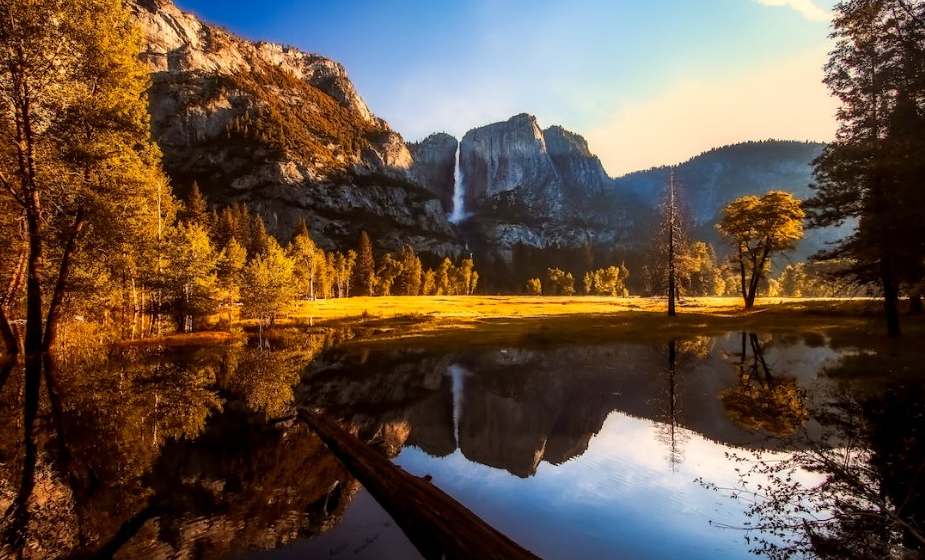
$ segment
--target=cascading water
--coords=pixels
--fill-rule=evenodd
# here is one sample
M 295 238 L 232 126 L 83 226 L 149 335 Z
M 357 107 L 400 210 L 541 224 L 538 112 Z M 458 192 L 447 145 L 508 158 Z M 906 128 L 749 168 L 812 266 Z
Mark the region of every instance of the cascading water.
M 459 445 L 459 424 L 462 411 L 463 390 L 464 378 L 466 374 L 465 370 L 459 366 L 454 364 L 449 367 L 447 373 L 452 377 L 453 413 L 454 437 L 458 448 Z
M 463 178 L 460 166 L 460 160 L 461 142 L 458 142 L 455 157 L 454 179 L 453 206 L 452 212 L 448 218 L 451 223 L 458 224 L 466 217 L 464 207 L 464 191 Z

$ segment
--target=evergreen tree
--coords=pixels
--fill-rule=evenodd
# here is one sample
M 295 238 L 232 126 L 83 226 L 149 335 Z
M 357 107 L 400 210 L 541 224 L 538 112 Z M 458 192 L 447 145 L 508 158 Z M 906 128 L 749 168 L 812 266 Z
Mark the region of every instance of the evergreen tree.
M 436 278 L 436 272 L 432 269 L 428 269 L 423 273 L 422 280 L 422 294 L 426 296 L 436 295 L 437 291 Z
M 856 264 L 843 272 L 861 283 L 878 284 L 883 296 L 888 335 L 898 336 L 900 332 L 897 302 L 902 285 L 913 286 L 922 281 L 925 256 L 925 229 L 920 214 L 925 204 L 925 164 L 921 155 L 925 147 L 925 4 L 903 0 L 849 0 L 836 4 L 832 36 L 836 44 L 826 68 L 825 84 L 843 102 L 837 114 L 840 125 L 835 141 L 829 144 L 815 162 L 814 196 L 807 202 L 810 228 L 838 225 L 850 220 L 856 223 L 854 234 L 835 246 L 815 256 L 817 260 L 852 259 Z
M 181 210 L 178 214 L 178 219 L 185 222 L 195 223 L 207 228 L 211 227 L 207 201 L 200 191 L 198 183 L 193 181 L 189 194 L 186 200 L 182 205 Z
M 399 257 L 402 270 L 397 280 L 397 293 L 401 295 L 414 296 L 419 294 L 421 289 L 422 267 L 420 259 L 409 245 L 402 248 Z
M 353 283 L 355 294 L 361 296 L 373 296 L 376 284 L 375 261 L 371 242 L 366 231 L 362 231 L 360 237 L 354 274 L 355 279 Z
M 248 253 L 252 255 L 266 254 L 269 249 L 271 239 L 266 229 L 266 225 L 262 217 L 258 213 L 250 214 L 245 206 L 242 205 L 243 215 L 242 222 L 249 225 L 249 234 L 247 238 Z

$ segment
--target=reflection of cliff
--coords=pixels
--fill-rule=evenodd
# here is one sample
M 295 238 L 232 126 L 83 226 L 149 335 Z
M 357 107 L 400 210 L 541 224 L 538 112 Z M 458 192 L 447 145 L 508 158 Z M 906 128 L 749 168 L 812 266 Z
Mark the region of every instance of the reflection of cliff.
M 508 364 L 509 357 L 500 354 L 484 356 L 478 363 L 479 375 L 471 377 L 465 385 L 462 414 L 460 420 L 460 449 L 467 458 L 491 466 L 505 469 L 522 478 L 535 473 L 541 460 L 558 464 L 584 453 L 592 436 L 599 432 L 607 415 L 615 408 L 613 396 L 590 391 L 560 375 L 558 368 L 551 371 L 542 367 L 547 354 L 530 355 L 523 364 Z
M 666 425 L 668 454 L 675 463 L 683 459 L 678 429 L 693 430 L 713 440 L 736 445 L 761 445 L 762 438 L 731 420 L 717 395 L 740 382 L 735 370 L 728 368 L 727 356 L 739 352 L 739 338 L 678 341 L 675 346 L 676 359 L 670 357 L 670 346 L 627 344 L 523 350 L 510 349 L 450 354 L 406 350 L 361 356 L 345 352 L 330 353 L 310 370 L 297 398 L 302 404 L 322 408 L 353 425 L 363 439 L 382 445 L 391 456 L 401 444 L 418 447 L 433 456 L 445 456 L 456 450 L 454 406 L 458 406 L 459 450 L 468 459 L 524 477 L 533 475 L 541 461 L 558 465 L 584 453 L 613 410 Z M 771 345 L 767 350 L 773 363 L 792 363 L 791 351 Z M 461 379 L 460 403 L 455 402 L 451 369 L 455 363 L 467 372 Z M 401 424 L 408 431 L 405 442 L 385 435 L 387 426 Z M 802 366 L 794 361 L 793 372 L 803 368 L 815 375 L 816 361 Z M 797 346 L 792 354 L 803 356 L 807 349 Z

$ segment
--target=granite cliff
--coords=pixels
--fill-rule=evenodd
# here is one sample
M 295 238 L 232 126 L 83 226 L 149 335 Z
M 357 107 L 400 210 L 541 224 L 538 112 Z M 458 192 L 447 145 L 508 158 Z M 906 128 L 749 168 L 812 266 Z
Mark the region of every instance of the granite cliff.
M 381 249 L 397 249 L 403 242 L 436 254 L 451 254 L 460 250 L 456 229 L 447 221 L 439 199 L 412 177 L 412 157 L 401 136 L 373 114 L 356 91 L 341 65 L 321 56 L 277 44 L 246 41 L 184 12 L 166 0 L 137 0 L 127 4 L 143 32 L 145 44 L 141 55 L 151 69 L 150 103 L 153 133 L 164 155 L 164 166 L 181 194 L 195 179 L 212 202 L 220 205 L 241 201 L 263 214 L 270 230 L 284 240 L 304 217 L 317 240 L 328 248 L 355 245 L 360 229 L 368 229 Z
M 445 133 L 434 133 L 417 143 L 409 143 L 408 148 L 413 159 L 412 170 L 413 176 L 440 199 L 444 212 L 449 213 L 453 210 L 454 178 L 454 172 L 456 161 L 456 154 L 459 143 L 455 137 Z
M 598 159 L 591 154 L 586 141 L 580 136 L 556 126 L 543 130 L 532 115 L 519 114 L 506 121 L 470 130 L 461 140 L 460 165 L 464 179 L 466 212 L 472 215 L 464 226 L 473 245 L 497 250 L 505 259 L 509 258 L 511 248 L 518 244 L 540 247 L 555 245 L 577 247 L 583 243 L 621 245 L 628 241 L 628 233 L 636 223 L 633 203 L 625 204 Z

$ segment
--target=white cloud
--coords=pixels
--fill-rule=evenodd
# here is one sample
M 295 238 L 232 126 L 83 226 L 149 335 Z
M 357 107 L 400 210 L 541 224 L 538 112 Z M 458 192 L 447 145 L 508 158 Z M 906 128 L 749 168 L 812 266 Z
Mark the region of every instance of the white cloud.
M 599 125 L 585 131 L 591 148 L 600 158 L 610 174 L 617 175 L 654 166 L 679 163 L 711 148 L 749 140 L 780 139 L 828 141 L 833 138 L 837 125 L 834 117 L 838 104 L 821 82 L 827 53 L 820 51 L 803 54 L 734 78 L 679 82 L 662 95 L 629 103 L 602 120 Z
M 779 6 L 788 7 L 796 11 L 809 20 L 826 22 L 831 20 L 831 12 L 819 6 L 811 0 L 753 0 L 761 4 L 767 6 Z

